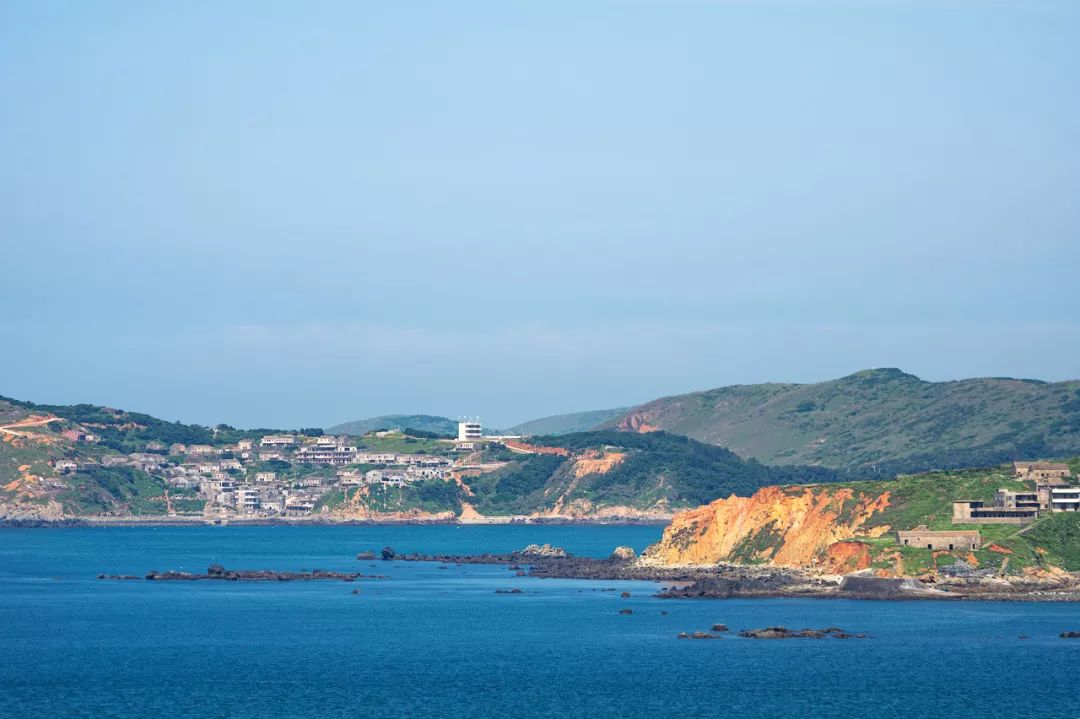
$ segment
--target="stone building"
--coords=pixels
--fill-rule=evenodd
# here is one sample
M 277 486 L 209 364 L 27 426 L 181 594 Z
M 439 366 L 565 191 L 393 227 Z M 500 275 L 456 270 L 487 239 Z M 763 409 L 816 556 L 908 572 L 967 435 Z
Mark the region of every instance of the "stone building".
M 1067 464 L 1063 463 L 1032 461 L 1018 461 L 1013 463 L 1016 478 L 1040 481 L 1063 481 L 1071 476 L 1071 472 Z
M 899 545 L 931 549 L 932 550 L 953 550 L 957 549 L 970 550 L 978 549 L 981 544 L 980 532 L 971 530 L 948 530 L 942 531 L 930 530 L 923 524 L 911 530 L 901 530 L 897 532 Z

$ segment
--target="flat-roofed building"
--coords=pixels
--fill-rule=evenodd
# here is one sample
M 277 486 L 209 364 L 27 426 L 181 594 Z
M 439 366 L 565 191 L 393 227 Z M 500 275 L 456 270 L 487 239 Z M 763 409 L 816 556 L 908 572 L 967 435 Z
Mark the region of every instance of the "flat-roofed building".
M 923 524 L 911 530 L 902 530 L 897 532 L 899 545 L 923 548 L 934 550 L 974 550 L 979 548 L 981 544 L 981 537 L 979 531 L 969 530 L 930 530 Z
M 1022 507 L 1011 508 L 989 505 L 983 500 L 962 500 L 953 502 L 953 514 L 952 523 L 957 524 L 1010 524 L 1021 525 L 1030 523 L 1038 519 L 1038 508 Z
M 483 436 L 483 432 L 481 424 L 478 419 L 465 419 L 458 422 L 458 433 L 457 440 L 460 442 L 475 441 L 480 440 Z
M 258 490 L 250 487 L 238 487 L 235 492 L 235 506 L 238 512 L 250 514 L 257 512 L 261 506 L 261 498 Z
M 1040 504 L 1038 492 L 1034 491 L 1013 491 L 1005 489 L 999 489 L 996 494 L 995 499 L 995 506 L 1000 507 L 1014 509 L 1019 508 L 1040 509 Z
M 265 435 L 260 440 L 260 446 L 265 447 L 285 447 L 294 446 L 296 439 L 294 435 Z
M 1080 511 L 1080 486 L 1057 485 L 1049 487 L 1047 491 L 1048 505 L 1049 512 L 1075 512 Z
M 334 446 L 321 446 L 303 447 L 295 454 L 295 461 L 304 463 L 342 465 L 356 463 L 358 452 L 356 447 L 350 446 Z

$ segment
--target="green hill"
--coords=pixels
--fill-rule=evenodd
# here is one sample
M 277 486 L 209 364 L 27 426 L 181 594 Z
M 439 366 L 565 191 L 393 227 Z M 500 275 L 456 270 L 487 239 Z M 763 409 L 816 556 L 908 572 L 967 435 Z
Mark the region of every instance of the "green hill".
M 523 514 L 553 512 L 562 509 L 572 513 L 614 507 L 661 512 L 696 506 L 722 496 L 751 493 L 770 484 L 813 481 L 826 482 L 838 480 L 837 472 L 821 468 L 803 467 L 771 467 L 742 459 L 728 450 L 663 432 L 640 435 L 616 432 L 589 432 L 537 439 L 536 443 L 568 450 L 569 456 L 531 455 L 517 458 L 501 470 L 467 480 L 475 507 L 484 514 Z
M 539 435 L 560 435 L 591 430 L 617 417 L 623 416 L 631 408 L 625 407 L 611 409 L 588 411 L 556 415 L 528 421 L 517 425 L 506 430 L 506 434 Z
M 355 436 L 362 436 L 370 432 L 397 429 L 411 429 L 441 435 L 457 435 L 457 422 L 449 418 L 429 415 L 406 415 L 394 414 L 352 421 L 343 423 L 327 428 L 326 432 L 330 434 L 343 434 Z
M 813 464 L 887 477 L 902 472 L 994 465 L 1013 459 L 1072 455 L 1080 452 L 1080 381 L 1053 383 L 1005 378 L 991 378 L 929 383 L 895 368 L 862 371 L 840 379 L 814 384 L 777 384 L 737 385 L 659 399 L 637 407 L 602 426 L 637 432 L 660 429 L 730 448 L 740 455 L 772 464 Z

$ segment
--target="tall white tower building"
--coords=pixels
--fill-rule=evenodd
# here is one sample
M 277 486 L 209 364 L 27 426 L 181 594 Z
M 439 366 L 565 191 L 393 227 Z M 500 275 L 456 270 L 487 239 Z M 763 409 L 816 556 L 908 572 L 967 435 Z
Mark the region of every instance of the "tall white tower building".
M 458 441 L 474 441 L 482 438 L 482 428 L 478 418 L 474 418 L 470 419 L 466 418 L 458 421 Z

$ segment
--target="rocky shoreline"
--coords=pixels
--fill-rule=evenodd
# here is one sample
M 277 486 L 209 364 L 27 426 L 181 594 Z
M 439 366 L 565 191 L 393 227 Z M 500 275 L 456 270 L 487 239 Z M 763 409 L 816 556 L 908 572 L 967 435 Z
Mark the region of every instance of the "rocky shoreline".
M 205 574 L 174 571 L 161 572 L 151 570 L 143 576 L 98 574 L 97 579 L 122 581 L 135 580 L 160 581 L 191 581 L 206 580 L 229 581 L 302 581 L 327 580 L 351 582 L 361 579 L 386 579 L 381 575 L 366 575 L 362 573 L 343 573 L 317 569 L 309 571 L 292 572 L 269 570 L 238 570 L 228 569 L 220 565 L 211 565 Z
M 319 516 L 290 518 L 253 518 L 239 517 L 217 518 L 197 516 L 177 516 L 156 515 L 152 516 L 94 517 L 67 517 L 59 519 L 12 517 L 0 518 L 0 528 L 40 528 L 166 526 L 389 526 L 412 525 L 454 525 L 459 526 L 495 524 L 564 526 L 570 525 L 633 526 L 665 526 L 669 520 L 657 519 L 615 518 L 565 518 L 547 517 L 527 518 L 500 516 L 485 517 L 483 521 L 462 521 L 458 519 L 432 519 L 416 518 L 398 519 L 387 517 L 368 519 L 345 519 Z
M 655 596 L 666 599 L 786 598 L 827 598 L 881 600 L 916 599 L 1080 602 L 1080 574 L 1068 573 L 1046 577 L 940 577 L 935 583 L 913 578 L 880 577 L 866 571 L 841 576 L 816 574 L 798 569 L 721 564 L 710 566 L 666 566 L 646 563 L 617 550 L 612 557 L 602 559 L 571 556 L 558 548 L 533 546 L 507 554 L 454 555 L 396 554 L 389 548 L 383 549 L 382 558 L 403 561 L 437 562 L 441 564 L 482 564 L 507 565 L 521 576 L 597 580 L 636 580 L 667 584 Z M 358 558 L 376 559 L 376 553 L 362 553 Z

